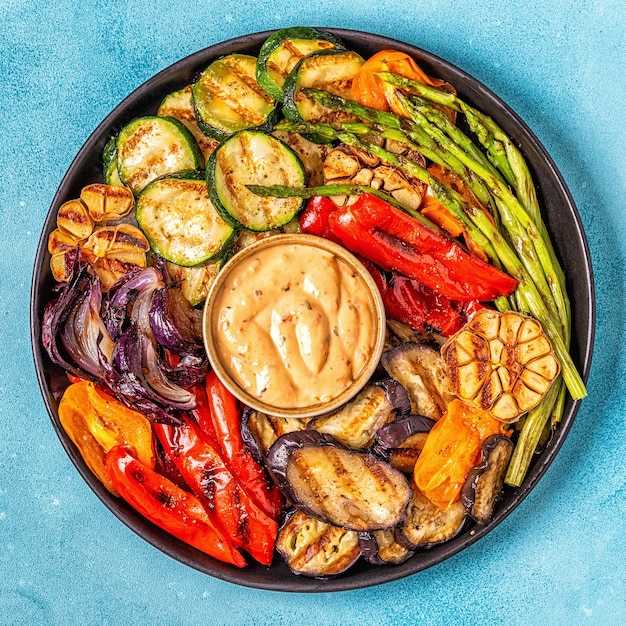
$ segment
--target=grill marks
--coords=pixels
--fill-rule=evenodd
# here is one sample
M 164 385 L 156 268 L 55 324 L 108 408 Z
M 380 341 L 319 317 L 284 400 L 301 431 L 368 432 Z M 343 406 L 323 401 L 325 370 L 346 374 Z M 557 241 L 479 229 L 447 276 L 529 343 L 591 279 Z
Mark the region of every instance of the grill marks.
M 262 90 L 256 79 L 256 57 L 240 54 L 231 54 L 215 61 L 205 70 L 193 87 L 192 98 L 199 125 L 203 131 L 222 139 L 226 136 L 243 129 L 263 126 L 274 112 L 276 105 L 275 101 Z
M 148 116 L 132 120 L 120 133 L 117 140 L 117 159 L 119 175 L 124 184 L 137 194 L 150 182 L 163 175 L 187 169 L 193 170 L 200 165 L 201 156 L 197 145 L 193 137 L 182 123 L 175 119 L 155 116 Z
M 269 467 L 278 458 L 284 460 L 288 457 L 283 475 L 292 498 L 303 510 L 331 524 L 356 531 L 374 530 L 393 527 L 402 522 L 412 492 L 405 477 L 387 463 L 370 454 L 359 453 L 328 442 L 335 441 L 332 437 L 309 431 L 284 435 L 273 447 L 268 457 Z M 281 445 L 288 448 L 300 439 L 306 444 L 281 455 Z M 316 445 L 322 440 L 326 445 Z
M 302 511 L 298 511 L 288 518 L 278 534 L 276 547 L 292 571 L 299 574 L 316 577 L 337 575 L 352 565 L 359 557 L 361 553 L 358 535 L 355 531 L 347 530 L 327 523 L 321 520 L 311 517 Z

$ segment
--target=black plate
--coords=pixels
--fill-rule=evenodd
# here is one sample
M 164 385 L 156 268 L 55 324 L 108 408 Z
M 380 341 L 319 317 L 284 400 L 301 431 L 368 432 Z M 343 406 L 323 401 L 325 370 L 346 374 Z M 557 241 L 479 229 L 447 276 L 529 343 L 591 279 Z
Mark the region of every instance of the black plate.
M 537 483 L 555 457 L 572 425 L 579 403 L 568 399 L 562 422 L 547 448 L 538 456 L 520 488 L 507 490 L 493 520 L 486 527 L 470 529 L 453 540 L 416 555 L 399 566 L 373 566 L 360 562 L 340 578 L 323 581 L 293 575 L 278 558 L 270 569 L 256 564 L 241 570 L 217 561 L 186 545 L 154 526 L 122 501 L 112 496 L 87 468 L 80 455 L 61 427 L 57 415 L 58 398 L 67 384 L 67 379 L 61 370 L 50 362 L 40 341 L 42 315 L 45 304 L 52 298 L 54 281 L 50 273 L 46 239 L 54 228 L 58 208 L 67 200 L 78 197 L 81 189 L 89 183 L 102 182 L 102 151 L 108 139 L 135 117 L 156 113 L 160 102 L 165 95 L 194 81 L 213 59 L 234 52 L 257 54 L 262 43 L 272 32 L 268 31 L 239 37 L 204 49 L 172 65 L 143 84 L 112 111 L 87 140 L 72 163 L 55 196 L 43 229 L 35 262 L 31 296 L 31 336 L 37 374 L 43 397 L 54 427 L 64 448 L 80 474 L 108 509 L 130 528 L 152 545 L 180 562 L 212 576 L 241 585 L 279 591 L 317 592 L 355 589 L 392 581 L 423 570 L 457 553 L 489 532 L 516 508 Z M 448 62 L 413 46 L 373 34 L 337 29 L 327 29 L 343 40 L 347 46 L 367 58 L 381 49 L 398 49 L 412 55 L 428 74 L 441 78 L 454 85 L 463 99 L 489 115 L 517 142 L 528 161 L 538 188 L 539 198 L 552 239 L 566 273 L 568 292 L 572 302 L 573 336 L 571 351 L 574 362 L 586 381 L 590 369 L 595 327 L 595 299 L 592 268 L 588 246 L 579 215 L 569 191 L 550 156 L 523 121 L 485 86 Z

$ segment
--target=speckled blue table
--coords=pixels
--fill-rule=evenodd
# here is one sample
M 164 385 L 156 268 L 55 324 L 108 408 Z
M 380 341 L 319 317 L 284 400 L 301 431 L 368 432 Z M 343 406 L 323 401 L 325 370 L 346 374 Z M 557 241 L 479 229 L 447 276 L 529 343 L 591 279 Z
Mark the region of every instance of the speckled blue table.
M 624 278 L 626 213 L 624 100 L 626 7 L 621 0 L 543 2 L 399 0 L 381 3 L 358 0 L 319 0 L 309 5 L 283 0 L 168 2 L 94 0 L 45 3 L 3 0 L 0 11 L 0 467 L 0 624 L 487 624 L 603 624 L 626 623 L 626 491 Z M 52 428 L 37 385 L 29 340 L 29 290 L 38 237 L 54 193 L 77 150 L 105 115 L 131 91 L 167 65 L 210 44 L 242 34 L 299 24 L 324 25 L 375 32 L 412 43 L 451 61 L 490 87 L 526 121 L 556 161 L 577 203 L 591 246 L 597 289 L 597 340 L 588 393 L 563 448 L 541 482 L 520 507 L 489 535 L 460 554 L 420 574 L 378 587 L 345 593 L 310 595 L 272 593 L 239 587 L 196 572 L 158 552 L 126 528 L 102 506 L 71 465 Z

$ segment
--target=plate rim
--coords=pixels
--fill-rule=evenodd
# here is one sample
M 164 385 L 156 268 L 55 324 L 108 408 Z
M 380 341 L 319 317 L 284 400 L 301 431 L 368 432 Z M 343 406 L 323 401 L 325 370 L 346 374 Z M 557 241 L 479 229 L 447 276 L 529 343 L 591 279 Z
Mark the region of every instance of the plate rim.
M 84 164 L 83 159 L 94 156 L 94 145 L 114 129 L 113 123 L 127 110 L 140 103 L 142 95 L 179 73 L 181 69 L 227 54 L 229 50 L 257 47 L 280 28 L 237 36 L 208 46 L 172 63 L 155 74 L 133 90 L 112 109 L 88 136 L 71 162 L 54 195 L 43 225 L 34 262 L 30 294 L 30 316 L 31 346 L 39 388 L 54 429 L 65 451 L 80 475 L 101 502 L 128 528 L 155 548 L 175 560 L 212 577 L 247 587 L 275 591 L 314 593 L 360 589 L 395 581 L 418 573 L 450 558 L 471 545 L 493 530 L 518 507 L 537 484 L 554 460 L 568 435 L 582 401 L 569 401 L 570 408 L 549 446 L 536 461 L 524 482 L 505 505 L 500 505 L 492 521 L 482 528 L 474 526 L 471 535 L 466 529 L 459 537 L 420 554 L 423 558 L 412 564 L 414 557 L 403 564 L 394 566 L 363 566 L 352 577 L 349 570 L 344 576 L 322 580 L 294 575 L 283 564 L 275 563 L 272 568 L 280 567 L 289 574 L 286 579 L 265 579 L 270 569 L 256 564 L 240 570 L 214 560 L 151 525 L 147 520 L 111 495 L 87 468 L 82 458 L 59 424 L 53 402 L 51 386 L 46 377 L 46 358 L 40 341 L 42 304 L 41 283 L 48 257 L 47 240 L 56 211 Z M 344 40 L 349 48 L 366 43 L 377 47 L 392 46 L 419 57 L 421 63 L 446 69 L 460 77 L 464 87 L 470 86 L 485 95 L 498 108 L 497 122 L 507 119 L 505 126 L 514 125 L 547 168 L 556 185 L 555 192 L 561 198 L 571 214 L 579 243 L 585 260 L 583 281 L 589 311 L 584 337 L 577 338 L 585 344 L 580 365 L 583 380 L 587 382 L 591 368 L 595 340 L 596 310 L 595 284 L 590 249 L 578 209 L 562 175 L 551 156 L 527 124 L 492 90 L 456 65 L 415 45 L 366 31 L 318 26 Z

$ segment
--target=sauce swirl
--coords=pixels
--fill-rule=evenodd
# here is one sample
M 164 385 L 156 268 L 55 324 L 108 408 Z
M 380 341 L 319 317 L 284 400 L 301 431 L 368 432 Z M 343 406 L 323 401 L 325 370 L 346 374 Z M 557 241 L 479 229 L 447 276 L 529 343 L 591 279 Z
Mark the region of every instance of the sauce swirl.
M 345 260 L 330 250 L 291 238 L 287 241 L 260 248 L 247 255 L 228 272 L 212 298 L 211 328 L 219 361 L 233 379 L 244 391 L 266 404 L 281 409 L 297 409 L 329 402 L 341 394 L 355 381 L 370 362 L 376 347 L 379 320 L 370 287 L 364 278 Z

